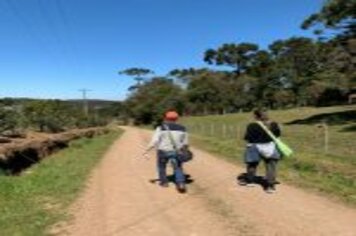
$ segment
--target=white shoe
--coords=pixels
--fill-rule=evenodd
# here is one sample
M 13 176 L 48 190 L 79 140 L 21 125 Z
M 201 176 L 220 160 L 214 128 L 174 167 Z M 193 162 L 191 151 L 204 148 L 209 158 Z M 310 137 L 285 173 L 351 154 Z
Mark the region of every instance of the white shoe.
M 272 187 L 267 187 L 265 190 L 266 193 L 271 194 L 275 193 L 276 191 L 276 189 Z

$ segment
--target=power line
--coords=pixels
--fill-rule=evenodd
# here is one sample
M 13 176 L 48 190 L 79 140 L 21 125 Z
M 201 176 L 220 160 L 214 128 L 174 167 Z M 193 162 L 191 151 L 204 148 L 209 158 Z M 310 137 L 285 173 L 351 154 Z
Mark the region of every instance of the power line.
M 13 16 L 20 25 L 21 28 L 23 28 L 23 31 L 26 36 L 34 41 L 36 46 L 41 50 L 47 54 L 49 59 L 50 57 L 51 59 L 55 58 L 55 56 L 52 52 L 47 46 L 46 40 L 44 40 L 44 36 L 42 35 L 40 36 L 33 30 L 39 27 L 33 25 L 33 21 L 32 24 L 25 15 L 20 12 L 18 7 L 14 1 L 10 0 L 4 0 L 4 3 L 7 9 Z
M 84 89 L 79 89 L 79 90 L 82 94 L 83 110 L 84 113 L 87 117 L 89 114 L 89 105 L 87 97 L 87 93 L 93 90 L 82 88 Z
M 20 11 L 19 5 L 17 5 L 15 0 L 4 0 L 5 10 L 9 11 L 20 25 L 24 32 L 26 36 L 34 41 L 36 46 L 38 46 L 41 51 L 45 52 L 48 58 L 57 61 L 59 58 L 57 52 L 61 53 L 65 57 L 71 56 L 69 52 L 73 49 L 66 37 L 62 37 L 57 28 L 61 25 L 57 22 L 56 18 L 52 17 L 47 6 L 52 1 L 46 2 L 43 0 L 39 0 L 35 1 L 37 8 L 42 19 L 41 21 L 44 25 L 47 32 L 47 34 L 41 34 L 35 29 L 39 29 L 41 25 L 39 25 L 33 20 L 33 13 L 30 18 L 26 13 Z M 59 46 L 58 51 L 48 43 L 53 42 L 54 44 Z M 60 13 L 58 19 L 63 19 L 63 8 Z M 58 9 L 58 0 L 56 0 L 54 5 L 55 9 Z M 66 33 L 66 26 L 69 24 L 64 23 L 63 29 Z M 58 69 L 60 63 L 56 63 Z M 64 63 L 68 62 L 68 60 L 63 60 Z M 76 60 L 73 59 L 72 61 L 74 64 Z
M 54 39 L 57 44 L 62 44 L 62 41 L 60 36 L 56 30 L 56 24 L 55 22 L 47 11 L 46 9 L 46 5 L 44 4 L 43 0 L 37 0 L 38 5 L 39 7 L 39 11 L 46 25 L 47 30 L 50 32 Z
M 64 15 L 63 9 L 58 1 L 50 1 L 50 2 L 43 0 L 37 0 L 39 11 L 46 25 L 47 30 L 50 32 L 53 37 L 54 41 L 58 46 L 58 52 L 62 54 L 66 59 L 62 61 L 65 65 L 70 66 L 77 61 L 72 57 L 73 48 L 71 42 L 69 39 L 67 31 L 68 31 L 68 25 Z M 72 59 L 70 63 L 68 59 Z M 51 5 L 48 3 L 54 3 Z M 57 12 L 57 14 L 53 14 L 53 13 Z M 54 16 L 58 15 L 58 17 Z M 53 11 L 54 8 L 54 12 Z
M 67 16 L 65 12 L 64 7 L 61 0 L 54 0 L 55 6 L 57 10 L 59 17 L 60 15 L 61 20 L 63 23 L 65 27 L 70 28 L 70 26 Z
M 73 36 L 72 31 L 73 31 L 72 27 L 68 18 L 67 12 L 62 0 L 53 0 L 54 4 L 57 14 L 58 15 L 64 29 L 64 34 L 67 36 L 64 39 L 67 45 L 69 50 L 69 54 L 73 60 L 72 61 L 72 65 L 73 63 L 74 67 L 78 68 L 77 61 L 78 56 L 77 55 L 77 51 L 75 43 L 73 39 Z
M 16 5 L 10 0 L 5 0 L 4 2 L 7 7 L 9 10 L 20 24 L 22 25 L 25 30 L 25 32 L 27 35 L 29 37 L 35 40 L 36 41 L 41 41 L 41 39 L 30 29 L 32 29 L 31 24 L 29 24 L 25 17 L 20 13 Z M 42 43 L 43 42 L 39 42 L 38 45 L 41 45 Z

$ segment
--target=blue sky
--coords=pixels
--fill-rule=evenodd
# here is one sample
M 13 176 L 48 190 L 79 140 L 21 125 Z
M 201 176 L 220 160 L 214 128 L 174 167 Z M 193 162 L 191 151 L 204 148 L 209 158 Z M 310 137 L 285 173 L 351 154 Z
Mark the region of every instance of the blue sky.
M 299 35 L 312 36 L 311 32 L 301 30 L 299 26 L 308 15 L 319 10 L 323 0 L 0 0 L 0 97 L 25 97 L 70 99 L 81 97 L 79 89 L 84 88 L 92 89 L 88 97 L 115 100 L 124 99 L 127 94 L 127 88 L 133 83 L 131 79 L 117 74 L 118 70 L 130 67 L 147 67 L 159 74 L 165 74 L 173 68 L 199 67 L 206 66 L 202 59 L 205 50 L 229 42 L 253 42 L 265 47 L 275 40 Z

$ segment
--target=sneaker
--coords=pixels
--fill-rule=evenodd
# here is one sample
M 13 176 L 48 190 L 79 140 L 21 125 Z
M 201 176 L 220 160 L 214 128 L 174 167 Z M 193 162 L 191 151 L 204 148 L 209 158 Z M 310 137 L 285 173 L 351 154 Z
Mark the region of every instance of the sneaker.
M 176 188 L 177 186 L 177 191 L 180 193 L 186 193 L 186 189 L 185 184 L 177 184 Z
M 163 182 L 158 184 L 160 185 L 160 186 L 165 188 L 169 187 L 169 186 L 168 182 Z
M 246 186 L 248 183 L 244 180 L 239 180 L 238 183 L 240 186 Z
M 254 184 L 251 182 L 244 180 L 239 180 L 239 182 L 238 182 L 240 186 L 253 187 L 254 187 Z
M 276 188 L 273 186 L 269 186 L 265 188 L 265 192 L 269 194 L 275 193 L 276 192 Z
M 265 190 L 266 193 L 270 194 L 274 193 L 274 191 L 271 187 L 267 187 Z

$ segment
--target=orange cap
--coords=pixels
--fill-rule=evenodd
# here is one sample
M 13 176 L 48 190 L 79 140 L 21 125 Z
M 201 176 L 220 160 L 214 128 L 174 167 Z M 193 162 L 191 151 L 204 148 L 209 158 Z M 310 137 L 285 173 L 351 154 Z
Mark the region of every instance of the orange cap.
M 165 114 L 165 119 L 169 121 L 175 121 L 177 120 L 179 116 L 177 112 L 173 111 L 170 111 Z

